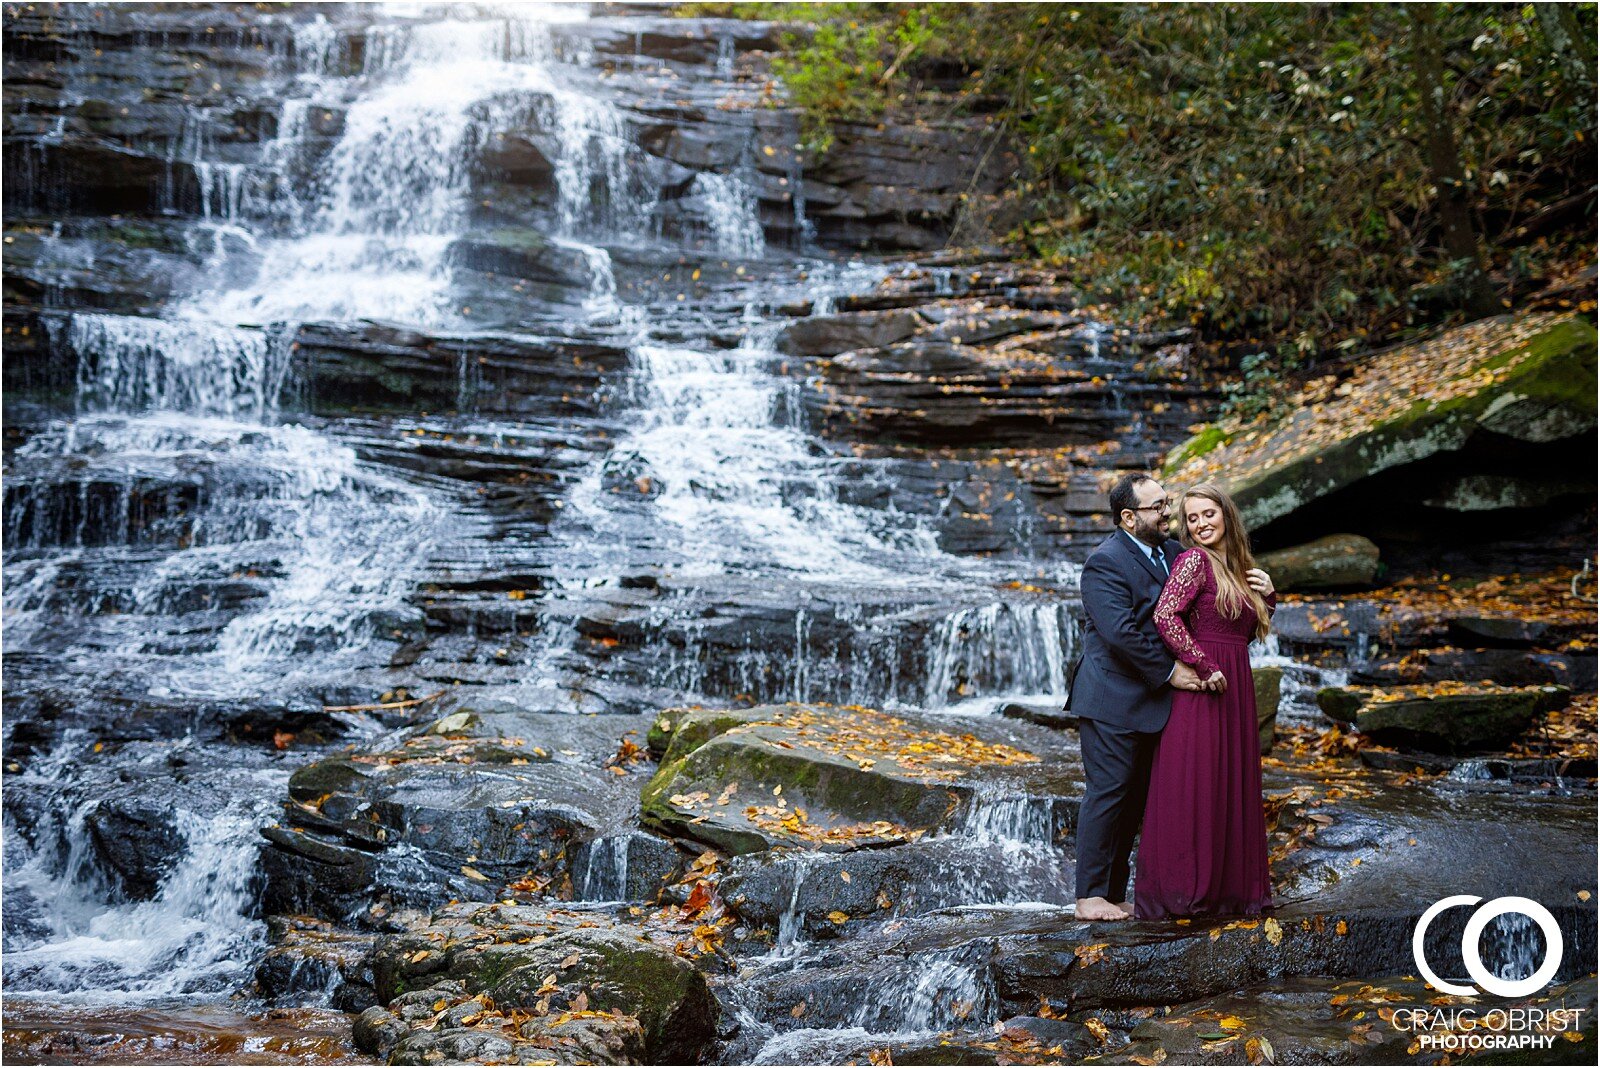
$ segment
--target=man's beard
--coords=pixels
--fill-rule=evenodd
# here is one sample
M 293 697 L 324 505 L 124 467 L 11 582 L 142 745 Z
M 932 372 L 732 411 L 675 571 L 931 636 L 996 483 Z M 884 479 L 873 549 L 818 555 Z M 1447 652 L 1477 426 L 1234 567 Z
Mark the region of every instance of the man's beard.
M 1168 539 L 1167 523 L 1149 523 L 1141 515 L 1136 518 L 1136 525 L 1133 533 L 1136 538 L 1148 545 L 1155 546 L 1161 546 Z

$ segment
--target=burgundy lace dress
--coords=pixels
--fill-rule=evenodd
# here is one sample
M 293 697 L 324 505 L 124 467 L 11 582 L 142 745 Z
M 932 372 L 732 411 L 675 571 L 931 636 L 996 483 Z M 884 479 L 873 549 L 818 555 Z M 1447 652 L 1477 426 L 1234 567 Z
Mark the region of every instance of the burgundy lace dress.
M 1255 630 L 1256 614 L 1247 603 L 1236 620 L 1223 618 L 1216 609 L 1216 582 L 1205 553 L 1196 547 L 1179 555 L 1153 615 L 1155 624 L 1175 657 L 1194 668 L 1203 679 L 1220 669 L 1228 682 L 1224 694 L 1175 691 L 1170 718 L 1155 753 L 1137 860 L 1135 906 L 1138 919 L 1158 919 L 1180 916 L 1257 914 L 1272 907 L 1254 688 L 1247 648 Z M 1269 613 L 1276 607 L 1274 597 L 1267 599 Z

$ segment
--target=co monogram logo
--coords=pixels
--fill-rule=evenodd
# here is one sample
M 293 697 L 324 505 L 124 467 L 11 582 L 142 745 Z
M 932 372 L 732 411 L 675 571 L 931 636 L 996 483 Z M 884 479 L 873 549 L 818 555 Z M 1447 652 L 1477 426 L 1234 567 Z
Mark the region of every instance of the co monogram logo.
M 1413 954 L 1421 976 L 1434 988 L 1444 993 L 1463 996 L 1475 996 L 1482 991 L 1508 998 L 1525 996 L 1540 990 L 1552 980 L 1561 965 L 1564 949 L 1563 936 L 1554 916 L 1541 904 L 1525 897 L 1507 896 L 1491 900 L 1476 910 L 1466 924 L 1461 943 L 1463 961 L 1470 976 L 1479 986 L 1449 983 L 1439 978 L 1430 968 L 1425 958 L 1424 944 L 1427 928 L 1440 913 L 1455 906 L 1478 904 L 1483 898 L 1470 895 L 1455 895 L 1439 900 L 1427 909 L 1418 921 L 1413 938 Z M 1527 916 L 1538 924 L 1544 935 L 1546 946 L 1544 961 L 1536 971 L 1523 979 L 1505 980 L 1493 975 L 1482 962 L 1480 941 L 1485 927 L 1497 917 L 1514 912 Z

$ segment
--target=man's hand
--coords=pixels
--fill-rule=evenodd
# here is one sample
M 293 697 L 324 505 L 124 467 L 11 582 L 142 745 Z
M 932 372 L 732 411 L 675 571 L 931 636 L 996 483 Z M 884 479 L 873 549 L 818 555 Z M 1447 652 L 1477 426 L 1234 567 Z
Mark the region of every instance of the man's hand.
M 1203 692 L 1206 688 L 1205 684 L 1191 666 L 1180 661 L 1176 663 L 1174 670 L 1169 680 L 1170 685 L 1177 689 L 1193 692 Z

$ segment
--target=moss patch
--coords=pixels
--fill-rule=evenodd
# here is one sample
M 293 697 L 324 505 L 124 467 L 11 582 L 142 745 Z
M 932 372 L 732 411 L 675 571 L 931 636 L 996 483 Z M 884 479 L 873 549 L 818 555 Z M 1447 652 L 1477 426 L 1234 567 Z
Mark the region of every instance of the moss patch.
M 1547 313 L 1485 320 L 1369 359 L 1343 384 L 1329 377 L 1306 384 L 1291 402 L 1291 415 L 1276 424 L 1215 424 L 1174 452 L 1167 476 L 1182 485 L 1216 479 L 1228 485 L 1249 524 L 1259 526 L 1290 514 L 1314 500 L 1388 469 L 1461 448 L 1481 431 L 1532 443 L 1556 441 L 1593 429 L 1596 419 L 1596 333 L 1586 321 Z

